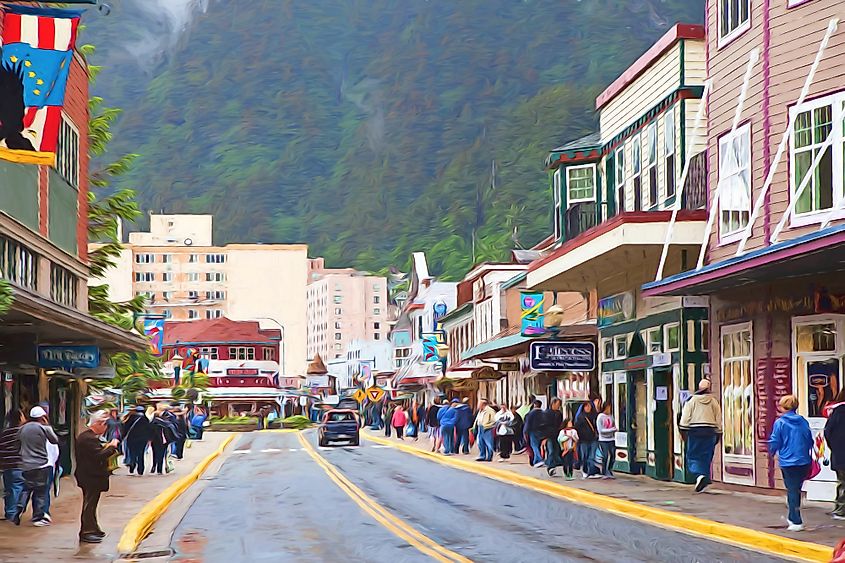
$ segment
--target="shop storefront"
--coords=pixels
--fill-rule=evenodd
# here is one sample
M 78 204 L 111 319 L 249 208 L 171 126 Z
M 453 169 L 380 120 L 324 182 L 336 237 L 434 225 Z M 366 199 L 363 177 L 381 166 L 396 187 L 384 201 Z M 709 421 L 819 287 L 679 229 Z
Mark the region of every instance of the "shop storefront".
M 601 359 L 601 397 L 612 404 L 618 430 L 616 437 L 617 452 L 616 467 L 621 471 L 637 474 L 643 473 L 657 479 L 690 482 L 685 469 L 682 440 L 676 425 L 682 405 L 705 374 L 709 345 L 706 299 L 638 299 L 634 291 L 600 299 L 599 324 Z

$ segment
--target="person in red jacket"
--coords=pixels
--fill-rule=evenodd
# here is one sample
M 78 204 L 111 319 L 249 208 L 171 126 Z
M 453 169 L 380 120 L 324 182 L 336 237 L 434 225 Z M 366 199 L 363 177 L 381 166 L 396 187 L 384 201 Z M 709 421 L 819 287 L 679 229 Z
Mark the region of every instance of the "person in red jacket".
M 403 433 L 404 428 L 407 423 L 407 415 L 402 405 L 398 405 L 396 409 L 393 414 L 391 423 L 395 431 L 397 436 L 400 440 L 404 440 Z

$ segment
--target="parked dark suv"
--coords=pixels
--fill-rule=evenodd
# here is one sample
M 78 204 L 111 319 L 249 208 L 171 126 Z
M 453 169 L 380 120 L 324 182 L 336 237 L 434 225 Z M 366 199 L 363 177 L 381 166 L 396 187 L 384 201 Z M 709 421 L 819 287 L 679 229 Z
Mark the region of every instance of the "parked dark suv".
M 359 445 L 359 418 L 355 411 L 348 409 L 332 409 L 325 413 L 323 420 L 318 429 L 319 446 L 326 446 L 330 443 L 338 441 L 346 441 L 355 446 Z

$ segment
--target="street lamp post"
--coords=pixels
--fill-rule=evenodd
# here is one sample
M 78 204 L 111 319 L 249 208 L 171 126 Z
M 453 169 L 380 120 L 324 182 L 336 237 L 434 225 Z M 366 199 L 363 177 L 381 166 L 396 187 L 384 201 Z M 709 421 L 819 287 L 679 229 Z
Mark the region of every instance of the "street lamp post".
M 273 318 L 267 317 L 255 317 L 256 320 L 268 320 L 273 322 L 277 324 L 281 330 L 281 344 L 280 348 L 281 354 L 281 374 L 286 376 L 285 354 L 286 342 L 286 330 L 284 325 L 277 320 Z

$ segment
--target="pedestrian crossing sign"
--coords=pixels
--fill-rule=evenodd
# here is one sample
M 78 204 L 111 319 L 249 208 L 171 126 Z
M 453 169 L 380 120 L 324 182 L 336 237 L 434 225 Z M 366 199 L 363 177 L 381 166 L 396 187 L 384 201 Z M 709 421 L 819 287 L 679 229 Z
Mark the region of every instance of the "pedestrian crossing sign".
M 372 402 L 379 402 L 384 397 L 385 391 L 379 387 L 373 386 L 366 390 L 366 395 L 368 399 Z
M 352 397 L 359 403 L 363 402 L 367 395 L 364 390 L 360 389 L 358 389 L 353 393 Z

